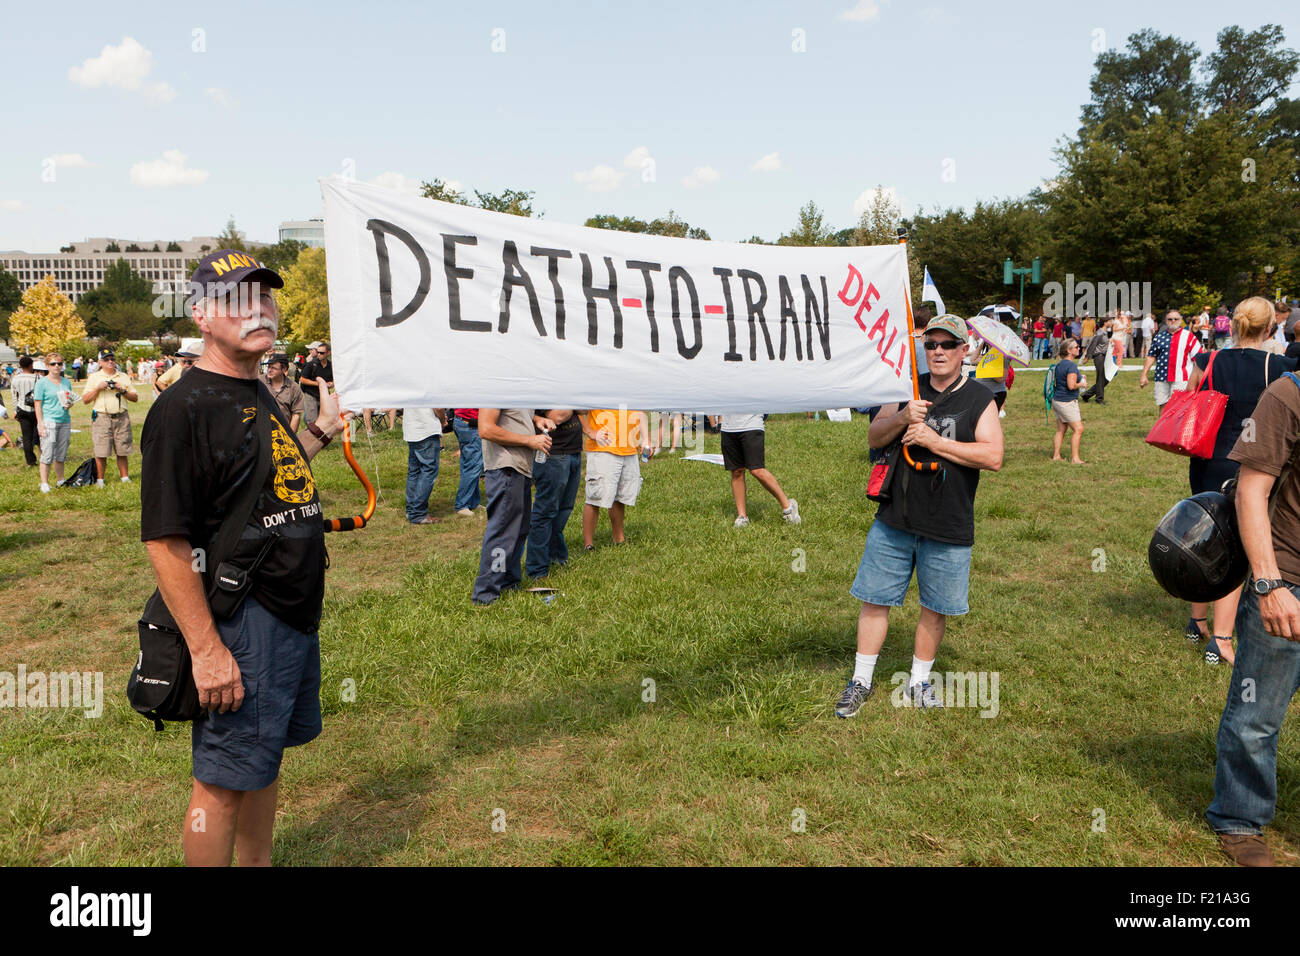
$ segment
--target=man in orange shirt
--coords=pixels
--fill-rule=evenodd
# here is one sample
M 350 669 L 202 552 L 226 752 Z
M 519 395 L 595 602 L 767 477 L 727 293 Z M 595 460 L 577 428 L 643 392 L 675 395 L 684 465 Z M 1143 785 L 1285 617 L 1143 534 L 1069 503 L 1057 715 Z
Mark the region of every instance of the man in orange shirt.
M 623 544 L 625 540 L 623 523 L 625 506 L 635 504 L 641 483 L 638 456 L 638 450 L 648 457 L 651 452 L 649 422 L 644 412 L 621 408 L 585 411 L 579 415 L 584 436 L 584 449 L 587 453 L 586 494 L 583 515 L 583 537 L 585 550 L 594 550 L 594 533 L 601 508 L 609 509 L 612 539 L 615 544 Z

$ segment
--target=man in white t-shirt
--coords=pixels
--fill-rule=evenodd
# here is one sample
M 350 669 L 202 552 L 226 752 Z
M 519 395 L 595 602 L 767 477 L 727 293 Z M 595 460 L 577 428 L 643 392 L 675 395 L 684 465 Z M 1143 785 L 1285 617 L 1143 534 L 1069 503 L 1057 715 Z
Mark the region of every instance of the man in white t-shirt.
M 731 485 L 738 516 L 733 524 L 740 529 L 749 524 L 746 503 L 746 471 L 753 475 L 760 484 L 779 501 L 784 519 L 791 524 L 799 524 L 801 520 L 796 499 L 788 499 L 775 477 L 765 466 L 765 430 L 763 414 L 725 414 L 721 417 L 721 437 L 724 466 L 731 474 Z

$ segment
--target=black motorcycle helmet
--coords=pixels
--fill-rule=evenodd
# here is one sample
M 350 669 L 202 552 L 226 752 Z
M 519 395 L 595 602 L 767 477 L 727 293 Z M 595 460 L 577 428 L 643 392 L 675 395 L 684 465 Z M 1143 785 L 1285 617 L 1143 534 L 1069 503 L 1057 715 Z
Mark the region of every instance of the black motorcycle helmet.
M 1243 583 L 1249 569 L 1248 562 L 1239 538 L 1234 504 L 1221 492 L 1203 492 L 1181 501 L 1167 512 L 1156 527 L 1148 549 L 1148 560 L 1156 581 L 1172 596 L 1191 602 L 1211 602 L 1223 597 Z

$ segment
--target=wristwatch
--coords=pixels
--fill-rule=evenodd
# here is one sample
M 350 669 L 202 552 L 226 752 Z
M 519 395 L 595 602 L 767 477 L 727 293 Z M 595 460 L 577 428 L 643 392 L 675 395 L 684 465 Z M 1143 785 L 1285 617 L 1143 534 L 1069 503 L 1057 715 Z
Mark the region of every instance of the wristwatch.
M 1262 597 L 1274 590 L 1281 588 L 1285 586 L 1285 582 L 1280 579 L 1255 579 L 1252 583 L 1252 588 L 1257 595 Z

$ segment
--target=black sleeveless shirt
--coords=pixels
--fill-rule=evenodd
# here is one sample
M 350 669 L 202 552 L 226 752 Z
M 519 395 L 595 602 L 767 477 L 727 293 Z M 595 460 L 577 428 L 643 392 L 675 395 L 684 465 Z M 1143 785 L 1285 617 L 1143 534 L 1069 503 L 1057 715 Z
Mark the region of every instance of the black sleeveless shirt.
M 938 460 L 943 467 L 936 473 L 914 471 L 901 457 L 891 499 L 879 507 L 876 518 L 896 529 L 949 544 L 971 546 L 974 540 L 973 504 L 979 479 L 979 469 L 960 465 L 917 446 L 908 446 L 913 459 L 918 462 Z M 964 383 L 939 403 L 941 393 L 930 386 L 930 375 L 919 376 L 919 398 L 933 403 L 926 420 L 928 425 L 941 435 L 960 442 L 974 442 L 976 425 L 984 411 L 993 400 L 993 392 L 977 379 L 964 378 Z

